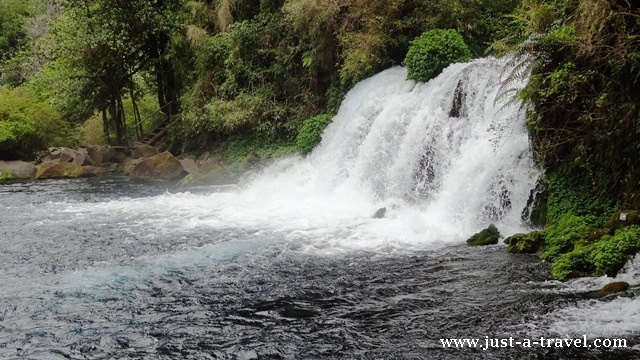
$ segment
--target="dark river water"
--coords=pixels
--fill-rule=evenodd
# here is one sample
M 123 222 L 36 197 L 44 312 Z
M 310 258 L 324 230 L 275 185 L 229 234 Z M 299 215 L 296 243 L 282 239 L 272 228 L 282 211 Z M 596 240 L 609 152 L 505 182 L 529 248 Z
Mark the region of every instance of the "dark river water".
M 313 224 L 305 227 L 285 219 L 270 219 L 267 214 L 252 214 L 250 208 L 225 213 L 237 191 L 234 187 L 203 187 L 184 194 L 167 185 L 142 185 L 117 176 L 96 179 L 6 183 L 0 185 L 0 358 L 7 359 L 640 359 L 640 302 L 635 294 L 592 301 L 580 295 L 587 288 L 600 286 L 601 278 L 563 285 L 548 278 L 548 266 L 532 257 L 507 254 L 503 244 L 472 249 L 460 242 L 419 247 L 338 247 L 339 238 L 359 235 L 357 224 Z M 444 347 L 440 339 L 457 338 L 496 338 L 583 337 L 626 339 L 627 349 L 531 347 L 458 349 Z

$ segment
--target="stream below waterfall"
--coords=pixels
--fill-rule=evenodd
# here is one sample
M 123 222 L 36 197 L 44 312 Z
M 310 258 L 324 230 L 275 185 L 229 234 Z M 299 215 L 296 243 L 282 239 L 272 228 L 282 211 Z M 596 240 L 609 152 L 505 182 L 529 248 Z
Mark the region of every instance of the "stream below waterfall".
M 549 279 L 549 266 L 532 255 L 508 255 L 504 244 L 468 248 L 465 239 L 493 222 L 504 236 L 531 230 L 527 220 L 528 200 L 541 174 L 530 158 L 524 115 L 518 106 L 496 101 L 507 61 L 483 58 L 467 64 L 454 64 L 425 85 L 406 80 L 406 69 L 394 67 L 359 83 L 348 95 L 314 151 L 305 157 L 291 156 L 250 172 L 237 184 L 204 186 L 181 190 L 169 184 L 141 184 L 118 175 L 86 179 L 0 183 L 0 358 L 7 359 L 640 359 L 640 261 L 631 261 L 617 278 L 631 283 L 633 289 L 621 295 L 592 300 L 586 294 L 613 280 L 607 277 L 578 279 L 562 283 Z M 522 342 L 543 338 L 587 339 L 589 344 L 608 339 L 625 340 L 625 348 L 574 347 Z M 444 346 L 446 339 L 480 339 L 477 347 Z M 387 209 L 383 218 L 371 217 L 381 207 Z M 483 349 L 490 340 L 498 345 Z M 505 339 L 520 342 L 510 347 Z

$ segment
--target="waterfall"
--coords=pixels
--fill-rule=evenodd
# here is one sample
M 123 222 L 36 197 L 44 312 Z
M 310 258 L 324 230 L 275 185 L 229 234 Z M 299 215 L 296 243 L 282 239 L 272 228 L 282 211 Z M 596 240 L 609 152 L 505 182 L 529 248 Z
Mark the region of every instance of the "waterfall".
M 337 114 L 322 135 L 322 141 L 308 157 L 283 160 L 266 169 L 246 186 L 244 193 L 253 205 L 261 204 L 271 208 L 270 215 L 288 209 L 291 217 L 371 216 L 377 208 L 387 207 L 387 217 L 395 220 L 411 218 L 415 234 L 425 239 L 458 240 L 494 222 L 505 234 L 523 230 L 522 212 L 540 173 L 530 158 L 528 137 L 524 123 L 524 112 L 516 105 L 495 100 L 505 74 L 506 61 L 490 58 L 449 66 L 442 74 L 426 83 L 416 83 L 407 79 L 407 69 L 400 67 L 391 68 L 359 83 L 347 94 Z
M 203 234 L 218 233 L 206 241 L 213 243 L 235 239 L 237 234 L 267 234 L 272 241 L 290 244 L 298 249 L 328 253 L 356 250 L 411 251 L 428 247 L 462 243 L 475 232 L 493 223 L 504 236 L 529 230 L 521 216 L 540 173 L 530 158 L 528 138 L 524 123 L 524 113 L 517 105 L 496 101 L 501 79 L 507 74 L 506 61 L 489 58 L 449 66 L 437 77 L 424 84 L 406 80 L 407 70 L 400 67 L 391 68 L 359 83 L 347 94 L 338 113 L 324 132 L 320 143 L 307 157 L 295 156 L 281 159 L 244 179 L 239 188 L 215 187 L 207 194 L 176 193 L 146 198 L 144 202 L 125 198 L 98 204 L 69 203 L 62 206 L 64 211 L 96 218 L 119 213 L 131 226 L 130 232 L 150 237 L 183 236 L 184 231 L 196 230 Z M 383 206 L 387 211 L 382 219 L 372 217 Z

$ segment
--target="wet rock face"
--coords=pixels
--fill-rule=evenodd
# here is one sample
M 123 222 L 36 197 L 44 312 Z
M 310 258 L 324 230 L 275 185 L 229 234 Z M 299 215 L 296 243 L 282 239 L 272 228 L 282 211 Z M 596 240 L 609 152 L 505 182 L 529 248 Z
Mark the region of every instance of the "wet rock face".
M 184 175 L 184 169 L 181 163 L 170 152 L 165 152 L 142 160 L 133 166 L 129 175 L 132 179 L 148 181 L 162 181 L 178 179 Z
M 386 213 L 386 207 L 382 207 L 376 211 L 372 217 L 373 218 L 380 219 L 384 217 Z
M 463 81 L 461 79 L 458 83 L 456 88 L 454 92 L 454 96 L 451 109 L 448 116 L 457 118 L 467 116 L 466 111 L 464 102 L 465 102 L 466 95 L 464 91 L 463 85 Z

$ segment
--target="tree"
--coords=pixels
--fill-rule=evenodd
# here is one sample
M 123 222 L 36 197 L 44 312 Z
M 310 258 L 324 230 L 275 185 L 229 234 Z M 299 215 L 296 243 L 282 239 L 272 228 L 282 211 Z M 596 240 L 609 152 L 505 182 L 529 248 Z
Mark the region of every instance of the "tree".
M 76 73 L 66 80 L 76 82 L 75 94 L 65 94 L 79 96 L 87 101 L 75 101 L 86 104 L 102 113 L 106 137 L 109 138 L 109 127 L 115 128 L 115 143 L 121 144 L 125 140 L 126 126 L 123 104 L 123 97 L 127 94 L 133 94 L 134 75 L 144 72 L 150 75 L 149 80 L 155 85 L 159 106 L 168 119 L 179 112 L 178 93 L 174 67 L 170 55 L 171 39 L 179 30 L 178 20 L 181 7 L 180 0 L 66 0 L 62 2 L 63 15 L 53 30 L 56 38 L 56 60 Z

